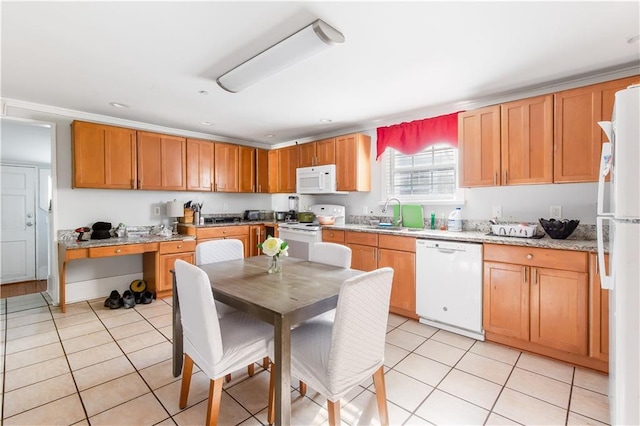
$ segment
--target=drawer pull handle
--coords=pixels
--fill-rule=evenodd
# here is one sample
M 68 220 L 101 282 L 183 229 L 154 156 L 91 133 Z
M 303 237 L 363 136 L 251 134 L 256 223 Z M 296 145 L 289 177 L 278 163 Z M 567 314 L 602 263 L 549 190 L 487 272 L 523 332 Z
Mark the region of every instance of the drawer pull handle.
M 181 244 L 177 246 L 178 249 L 182 248 L 182 245 Z
M 223 230 L 223 234 L 226 234 L 227 233 L 226 229 L 224 232 Z
M 533 257 L 533 255 L 531 254 L 527 254 L 526 257 L 528 259 L 532 259 Z
M 116 248 L 115 253 L 120 253 L 121 251 L 121 249 L 117 249 Z

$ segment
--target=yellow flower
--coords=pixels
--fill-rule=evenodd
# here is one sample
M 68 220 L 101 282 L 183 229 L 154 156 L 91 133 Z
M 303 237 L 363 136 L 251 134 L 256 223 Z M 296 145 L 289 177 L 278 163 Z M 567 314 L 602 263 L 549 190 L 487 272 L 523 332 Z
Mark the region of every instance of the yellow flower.
M 257 246 L 263 251 L 263 253 L 269 256 L 278 256 L 281 254 L 288 257 L 288 251 L 287 253 L 288 246 L 286 242 L 278 238 L 270 236 L 262 243 Z

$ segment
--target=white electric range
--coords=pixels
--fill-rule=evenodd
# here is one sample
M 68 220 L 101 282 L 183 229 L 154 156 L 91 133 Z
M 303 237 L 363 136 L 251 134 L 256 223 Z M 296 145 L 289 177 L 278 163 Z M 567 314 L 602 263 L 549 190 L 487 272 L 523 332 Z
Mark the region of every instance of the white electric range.
M 316 219 L 311 223 L 302 223 L 296 222 L 280 223 L 278 228 L 279 238 L 288 243 L 288 252 L 289 256 L 308 260 L 310 247 L 313 243 L 322 241 L 322 237 L 321 226 Z M 310 205 L 309 211 L 313 212 L 316 216 L 321 215 L 334 216 L 336 225 L 345 225 L 345 206 L 325 204 Z

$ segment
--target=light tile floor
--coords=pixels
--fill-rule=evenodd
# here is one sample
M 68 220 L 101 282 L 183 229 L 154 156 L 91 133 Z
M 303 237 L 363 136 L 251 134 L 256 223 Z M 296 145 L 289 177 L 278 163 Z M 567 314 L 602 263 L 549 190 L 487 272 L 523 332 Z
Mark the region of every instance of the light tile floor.
M 67 305 L 67 314 L 48 304 L 42 294 L 33 294 L 0 300 L 0 385 L 2 389 L 2 420 L 4 425 L 116 425 L 198 425 L 204 423 L 209 380 L 199 371 L 194 372 L 187 409 L 179 410 L 178 403 L 180 380 L 171 375 L 171 299 L 160 300 L 128 310 L 103 308 L 103 299 Z M 390 314 L 385 357 L 387 397 L 391 423 L 395 425 L 450 424 L 481 425 L 527 424 L 544 425 L 608 424 L 607 376 L 496 344 L 477 341 Z M 219 424 L 265 425 L 269 374 L 256 366 L 256 374 L 249 379 L 245 369 L 233 374 L 233 380 L 224 386 Z M 342 400 L 342 419 L 344 424 L 379 424 L 372 380 L 368 379 Z M 310 388 L 303 398 L 292 388 L 292 422 L 298 425 L 326 424 L 327 420 L 326 401 Z

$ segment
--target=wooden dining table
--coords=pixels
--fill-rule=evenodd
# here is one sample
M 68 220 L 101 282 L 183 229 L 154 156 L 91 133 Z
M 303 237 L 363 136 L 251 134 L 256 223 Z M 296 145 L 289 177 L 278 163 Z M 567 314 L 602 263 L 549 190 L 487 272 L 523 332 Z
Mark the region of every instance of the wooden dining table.
M 364 271 L 341 268 L 294 258 L 284 258 L 282 264 L 282 272 L 268 274 L 268 259 L 265 255 L 243 259 L 203 265 L 199 265 L 209 276 L 215 299 L 252 315 L 274 326 L 274 350 L 275 398 L 276 402 L 275 413 L 276 425 L 291 425 L 291 394 L 290 389 L 291 379 L 290 368 L 291 358 L 290 331 L 293 326 L 336 307 L 340 286 L 344 280 L 364 273 Z M 180 309 L 174 277 L 173 300 L 173 373 L 175 378 L 181 374 L 183 358 L 183 342 Z

